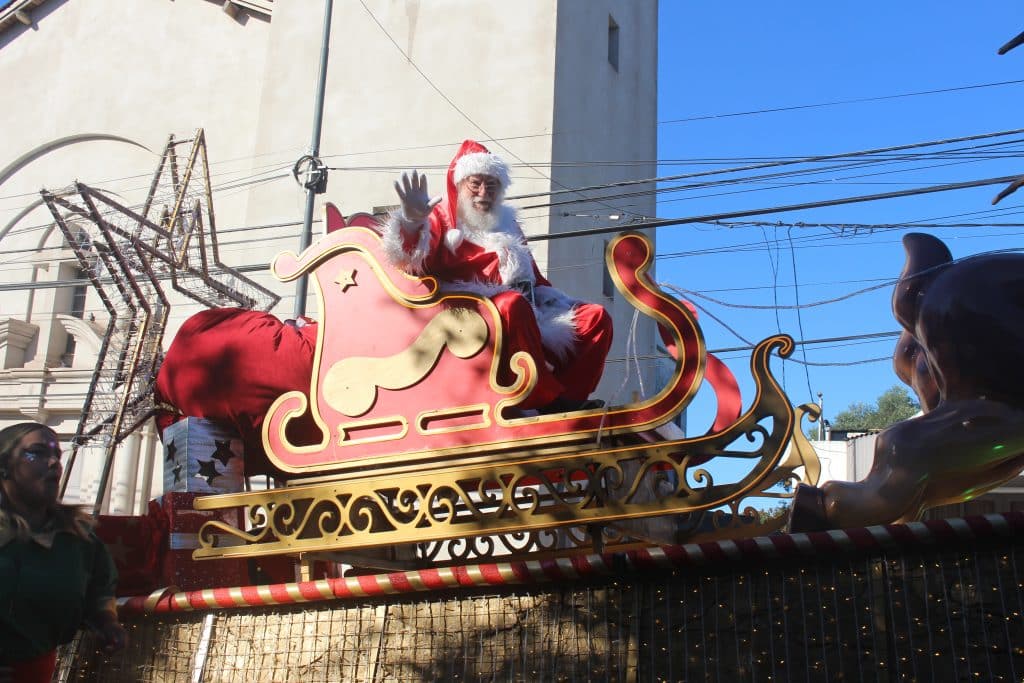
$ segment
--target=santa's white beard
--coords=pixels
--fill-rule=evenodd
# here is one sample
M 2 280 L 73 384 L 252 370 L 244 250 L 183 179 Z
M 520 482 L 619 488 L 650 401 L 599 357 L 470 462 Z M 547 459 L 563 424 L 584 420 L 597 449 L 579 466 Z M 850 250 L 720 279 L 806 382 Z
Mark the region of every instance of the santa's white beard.
M 496 198 L 488 211 L 484 211 L 474 206 L 472 197 L 459 195 L 457 202 L 457 217 L 459 226 L 471 233 L 484 234 L 493 232 L 498 224 L 501 205 L 501 198 Z

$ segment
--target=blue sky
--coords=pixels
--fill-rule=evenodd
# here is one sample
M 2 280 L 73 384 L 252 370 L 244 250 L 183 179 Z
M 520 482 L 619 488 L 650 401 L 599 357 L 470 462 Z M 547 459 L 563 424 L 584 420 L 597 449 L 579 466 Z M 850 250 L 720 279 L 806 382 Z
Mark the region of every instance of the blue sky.
M 999 57 L 997 49 L 1024 29 L 1024 5 L 1009 0 L 869 2 L 700 3 L 662 0 L 659 27 L 659 175 L 689 173 L 781 158 L 833 154 L 1024 128 L 1024 83 L 991 85 L 1024 78 L 1024 46 Z M 731 305 L 693 298 L 708 310 L 701 317 L 709 349 L 734 348 L 782 331 L 798 339 L 815 340 L 897 331 L 890 309 L 891 283 L 904 264 L 900 240 L 910 223 L 984 223 L 986 227 L 915 228 L 944 238 L 955 257 L 1024 246 L 1024 227 L 991 227 L 991 223 L 1024 223 L 1024 190 L 1002 201 L 992 213 L 991 200 L 1004 186 L 987 187 L 750 218 L 775 225 L 662 227 L 658 234 L 658 279 Z M 907 160 L 853 169 L 835 168 L 818 175 L 661 194 L 659 218 L 692 216 L 870 194 L 1024 173 L 1024 141 L 1021 134 L 954 146 L 1002 143 L 953 158 Z M 778 371 L 794 404 L 823 393 L 827 418 L 856 401 L 870 402 L 897 381 L 889 360 L 894 338 L 805 345 L 806 359 L 817 366 L 787 362 Z M 749 392 L 748 353 L 731 352 L 722 354 Z M 701 396 L 690 411 L 691 429 L 698 432 L 710 418 L 710 398 Z M 844 224 L 897 224 L 897 228 L 840 228 Z M 795 223 L 828 223 L 829 227 L 790 227 Z M 806 308 L 772 310 L 770 306 L 792 306 L 798 302 Z M 953 145 L 912 151 L 952 150 Z M 788 111 L 733 114 L 796 107 Z M 881 286 L 871 292 L 853 295 L 857 290 Z

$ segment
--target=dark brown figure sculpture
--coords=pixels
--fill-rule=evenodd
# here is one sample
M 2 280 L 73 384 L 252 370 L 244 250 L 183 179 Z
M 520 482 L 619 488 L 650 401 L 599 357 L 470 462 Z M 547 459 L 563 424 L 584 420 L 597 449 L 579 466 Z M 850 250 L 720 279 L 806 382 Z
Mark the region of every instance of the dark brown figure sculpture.
M 873 465 L 866 478 L 858 482 L 829 481 L 819 488 L 799 485 L 790 516 L 790 531 L 810 531 L 916 520 L 928 507 L 970 500 L 1006 481 L 1024 469 L 1024 253 L 983 254 L 954 263 L 948 248 L 937 238 L 913 232 L 902 239 L 908 258 L 893 293 L 893 314 L 904 329 L 895 349 L 894 368 L 900 379 L 915 390 L 924 414 L 892 425 L 877 436 Z

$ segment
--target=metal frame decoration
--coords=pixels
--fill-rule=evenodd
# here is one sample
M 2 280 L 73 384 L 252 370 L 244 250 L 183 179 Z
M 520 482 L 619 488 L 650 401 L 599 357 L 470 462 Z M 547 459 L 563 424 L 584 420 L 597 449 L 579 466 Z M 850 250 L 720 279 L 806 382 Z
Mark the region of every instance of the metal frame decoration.
M 140 427 L 154 412 L 152 385 L 160 362 L 162 341 L 170 308 L 165 283 L 181 294 L 207 306 L 234 306 L 269 311 L 280 297 L 221 262 L 218 248 L 204 132 L 200 128 L 191 138 L 179 140 L 170 135 L 141 209 L 137 211 L 118 203 L 100 191 L 80 182 L 61 192 L 42 191 L 43 198 L 82 269 L 97 292 L 109 317 L 61 486 L 64 492 L 81 448 L 102 448 L 104 464 L 93 510 L 98 513 L 109 481 L 114 452 L 118 444 Z M 189 152 L 183 159 L 178 150 L 187 144 Z
M 626 232 L 609 243 L 605 259 L 617 288 L 633 305 L 667 330 L 677 357 L 670 384 L 649 400 L 600 410 L 544 416 L 517 414 L 514 408 L 523 386 L 530 386 L 533 359 L 511 357 L 521 371 L 513 386 L 500 386 L 492 370 L 496 349 L 430 360 L 432 372 L 451 385 L 470 355 L 476 375 L 490 378 L 468 401 L 486 417 L 453 430 L 422 430 L 422 414 L 440 403 L 407 403 L 430 377 L 396 384 L 391 403 L 378 399 L 379 391 L 353 409 L 324 394 L 323 379 L 346 360 L 345 352 L 382 349 L 367 335 L 342 335 L 358 311 L 381 311 L 390 306 L 415 322 L 410 331 L 398 332 L 378 317 L 371 327 L 389 329 L 388 338 L 416 339 L 459 299 L 459 308 L 473 307 L 488 324 L 490 343 L 497 347 L 502 339 L 484 298 L 439 290 L 433 278 L 416 278 L 392 271 L 380 256 L 380 237 L 370 228 L 350 227 L 332 232 L 299 256 L 284 253 L 275 263 L 275 274 L 287 280 L 313 270 L 321 300 L 321 322 L 310 392 L 285 394 L 271 409 L 264 424 L 264 445 L 279 465 L 309 478 L 287 487 L 265 491 L 205 496 L 195 501 L 197 511 L 243 506 L 245 522 L 240 529 L 216 520 L 201 528 L 195 559 L 324 552 L 418 544 L 422 559 L 434 562 L 576 553 L 598 548 L 628 548 L 654 543 L 628 524 L 632 520 L 708 513 L 719 535 L 764 533 L 766 525 L 750 531 L 714 512 L 717 507 L 738 511 L 743 500 L 754 495 L 790 495 L 767 492 L 774 484 L 799 482 L 798 469 L 815 482 L 819 471 L 816 456 L 796 426 L 804 414 L 816 419 L 817 408 L 808 404 L 795 411 L 770 370 L 771 355 L 789 356 L 793 341 L 783 334 L 761 341 L 751 355 L 751 373 L 757 390 L 749 408 L 728 426 L 697 438 L 663 438 L 656 431 L 690 403 L 704 377 L 706 350 L 696 318 L 646 276 L 654 252 L 645 236 Z M 324 434 L 321 443 L 299 447 L 289 443 L 284 426 L 309 406 Z M 749 463 L 739 481 L 718 483 L 703 464 L 712 457 Z M 401 428 L 394 434 L 349 445 L 351 419 Z M 480 332 L 464 324 L 443 339 L 449 348 Z M 796 434 L 796 443 L 786 458 L 786 447 Z

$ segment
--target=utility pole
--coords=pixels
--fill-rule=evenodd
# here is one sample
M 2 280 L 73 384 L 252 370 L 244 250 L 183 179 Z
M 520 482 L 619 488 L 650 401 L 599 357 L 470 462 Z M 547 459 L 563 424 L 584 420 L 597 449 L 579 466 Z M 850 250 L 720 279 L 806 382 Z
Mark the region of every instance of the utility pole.
M 823 406 L 823 395 L 820 391 L 817 393 L 818 401 L 818 405 L 820 413 L 818 420 L 818 440 L 820 441 L 824 440 L 824 428 L 825 422 Z
M 298 160 L 292 172 L 298 180 L 300 171 L 305 171 L 306 177 L 303 185 L 306 189 L 306 203 L 299 250 L 300 254 L 310 246 L 312 239 L 312 219 L 316 195 L 325 193 L 327 181 L 327 170 L 319 156 L 328 58 L 333 0 L 325 0 L 325 5 L 319 71 L 315 101 L 312 137 L 309 153 Z M 295 319 L 305 315 L 308 283 L 308 274 L 302 274 L 296 285 L 294 312 Z M 308 163 L 308 169 L 301 168 Z

